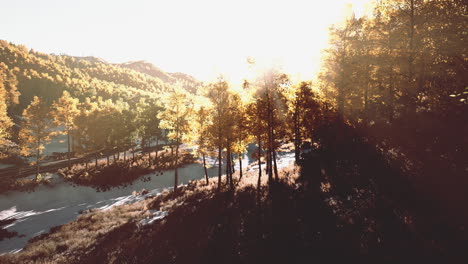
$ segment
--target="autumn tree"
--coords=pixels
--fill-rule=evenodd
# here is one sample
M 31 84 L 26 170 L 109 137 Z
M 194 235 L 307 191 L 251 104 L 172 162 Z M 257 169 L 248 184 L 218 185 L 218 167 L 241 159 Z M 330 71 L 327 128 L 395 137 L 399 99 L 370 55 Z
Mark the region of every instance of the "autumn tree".
M 1 146 L 5 146 L 7 143 L 7 139 L 9 136 L 9 129 L 13 126 L 13 122 L 7 114 L 7 106 L 4 100 L 3 99 L 2 91 L 0 89 L 0 144 Z M 0 158 L 5 157 L 3 156 L 7 153 L 3 153 L 3 147 L 0 150 L 2 151 L 0 154 Z
M 0 147 L 0 159 L 8 155 L 7 145 L 12 145 L 12 143 L 9 139 L 11 136 L 11 130 L 10 130 L 13 125 L 13 121 L 8 113 L 10 108 L 14 105 L 18 104 L 19 93 L 17 90 L 17 80 L 14 74 L 17 70 L 11 70 L 2 62 L 0 62 Z
M 69 92 L 64 91 L 62 96 L 53 104 L 53 110 L 52 115 L 54 119 L 55 125 L 64 127 L 64 132 L 67 136 L 67 150 L 68 168 L 72 167 L 71 166 L 71 133 L 75 127 L 74 121 L 76 116 L 79 114 L 78 106 L 79 100 L 70 96 Z
M 149 149 L 151 141 L 155 140 L 157 145 L 159 144 L 159 140 L 163 139 L 163 135 L 162 130 L 159 125 L 160 125 L 160 119 L 158 116 L 163 109 L 156 100 L 147 100 L 141 99 L 137 105 L 138 112 L 137 119 L 137 123 L 138 133 L 141 140 L 141 144 L 142 148 L 148 148 L 148 160 L 151 164 L 151 153 Z M 157 149 L 155 159 L 157 161 Z
M 41 155 L 45 145 L 50 142 L 51 138 L 53 135 L 53 126 L 52 117 L 50 114 L 50 109 L 45 102 L 38 97 L 34 97 L 34 98 L 30 105 L 23 111 L 21 129 L 19 133 L 19 137 L 21 144 L 21 153 L 24 155 L 28 155 L 33 154 L 36 158 L 36 178 L 39 174 L 40 170 L 40 163 Z
M 190 118 L 191 129 L 187 135 L 187 140 L 189 144 L 195 147 L 197 156 L 202 157 L 205 179 L 207 185 L 209 182 L 206 161 L 206 157 L 209 153 L 210 143 L 210 135 L 208 129 L 211 122 L 210 117 L 211 107 L 209 103 L 204 96 L 197 95 L 194 99 L 195 104 L 194 109 Z
M 232 109 L 231 114 L 233 122 L 232 133 L 232 153 L 237 154 L 239 163 L 239 181 L 241 180 L 243 175 L 242 162 L 242 157 L 246 150 L 248 144 L 253 141 L 253 137 L 250 133 L 249 128 L 249 123 L 247 111 L 250 97 L 245 89 L 240 92 L 232 96 Z
M 466 99 L 462 97 L 466 92 L 467 51 L 466 38 L 463 32 L 467 25 L 466 13 L 467 7 L 466 1 L 456 0 L 428 1 L 414 0 L 384 0 L 377 3 L 372 17 L 350 17 L 342 25 L 332 27 L 330 39 L 331 45 L 326 54 L 319 85 L 327 100 L 332 103 L 331 110 L 338 110 L 343 123 L 358 129 L 365 141 L 372 145 L 378 146 L 380 152 L 389 157 L 397 155 L 392 162 L 404 164 L 411 164 L 401 170 L 419 176 L 422 180 L 416 180 L 415 186 L 427 193 L 431 193 L 447 200 L 447 204 L 466 203 L 459 198 L 466 188 L 459 184 L 464 174 L 462 157 L 467 155 L 464 146 L 466 140 L 460 141 L 455 139 L 465 138 L 462 133 L 467 130 Z M 451 189 L 450 193 L 440 194 L 440 184 L 448 184 L 444 189 Z M 450 175 L 450 179 L 441 179 L 439 175 Z
M 222 189 L 221 188 L 222 164 L 222 152 L 226 144 L 225 144 L 227 136 L 227 130 L 231 121 L 229 115 L 229 85 L 227 81 L 221 77 L 220 77 L 217 82 L 213 83 L 208 87 L 206 96 L 210 101 L 212 106 L 211 119 L 212 121 L 208 129 L 209 129 L 210 137 L 214 146 L 216 146 L 218 153 L 218 190 Z
M 279 147 L 278 140 L 284 137 L 286 132 L 285 127 L 285 123 L 287 116 L 287 112 L 286 99 L 284 95 L 284 90 L 290 85 L 288 76 L 282 73 L 279 69 L 273 67 L 266 70 L 261 73 L 256 85 L 257 89 L 254 98 L 257 102 L 257 111 L 258 117 L 266 125 L 265 138 L 266 162 L 266 170 L 268 177 L 270 183 L 273 179 L 273 177 L 278 180 L 277 156 L 276 149 Z
M 181 86 L 176 84 L 173 88 L 171 92 L 166 93 L 162 99 L 163 100 L 164 110 L 157 115 L 160 120 L 160 128 L 171 130 L 167 137 L 175 142 L 175 156 L 174 165 L 175 169 L 174 180 L 174 192 L 177 191 L 178 181 L 178 171 L 179 151 L 179 147 L 184 137 L 190 131 L 189 117 L 193 108 L 190 96 Z
M 106 132 L 101 126 L 99 118 L 99 114 L 100 110 L 99 106 L 97 102 L 93 102 L 90 98 L 86 98 L 78 107 L 80 113 L 75 119 L 75 129 L 74 134 L 76 138 L 76 151 L 82 154 L 94 154 L 95 162 L 95 169 L 98 169 L 98 159 L 100 155 L 100 151 L 104 148 L 104 141 L 106 136 Z M 87 167 L 87 161 L 86 164 Z
M 295 161 L 298 162 L 300 157 L 300 149 L 305 138 L 311 138 L 315 120 L 318 120 L 319 108 L 318 98 L 312 90 L 312 83 L 304 81 L 290 87 L 285 94 L 287 98 L 287 102 L 289 113 L 289 120 L 292 120 L 291 125 L 292 137 L 295 150 Z

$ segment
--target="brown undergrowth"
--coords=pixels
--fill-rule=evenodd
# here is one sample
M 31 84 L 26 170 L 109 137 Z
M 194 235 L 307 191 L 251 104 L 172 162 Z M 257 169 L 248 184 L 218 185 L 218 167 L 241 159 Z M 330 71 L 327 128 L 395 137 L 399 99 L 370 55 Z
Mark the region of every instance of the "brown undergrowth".
M 51 229 L 49 233 L 34 237 L 22 251 L 16 254 L 7 254 L 0 257 L 0 262 L 7 263 L 103 263 L 95 259 L 97 254 L 104 254 L 103 246 L 108 247 L 117 240 L 125 240 L 127 235 L 134 232 L 139 233 L 143 228 L 147 230 L 159 225 L 163 226 L 167 224 L 167 220 L 163 219 L 148 227 L 141 227 L 139 222 L 146 218 L 151 218 L 153 211 L 164 211 L 169 213 L 168 219 L 174 213 L 179 216 L 180 210 L 196 210 L 195 204 L 222 196 L 234 196 L 238 193 L 247 190 L 253 190 L 257 180 L 257 172 L 245 173 L 241 182 L 236 181 L 237 189 L 232 191 L 224 184 L 221 192 L 217 192 L 217 179 L 212 177 L 207 185 L 205 180 L 195 180 L 184 186 L 179 187 L 177 193 L 167 190 L 156 196 L 151 196 L 142 201 L 126 205 L 116 206 L 109 210 L 92 210 L 81 215 L 74 221 Z M 282 177 L 289 178 L 297 175 L 297 169 L 291 167 L 281 173 Z M 121 263 L 118 256 L 110 262 Z M 262 191 L 262 199 L 266 199 L 266 193 Z M 265 189 L 266 178 L 262 182 Z M 221 180 L 225 182 L 224 175 Z M 237 179 L 236 174 L 233 176 Z
M 45 174 L 41 174 L 37 177 L 29 178 L 11 178 L 5 179 L 0 182 L 0 194 L 9 192 L 10 191 L 32 192 L 33 191 L 39 186 L 42 184 L 46 185 L 50 183 L 50 177 L 51 177 L 49 173 L 43 173 Z
M 167 190 L 157 196 L 133 204 L 119 206 L 107 211 L 92 211 L 82 215 L 75 221 L 52 229 L 50 233 L 32 239 L 22 252 L 15 254 L 8 254 L 0 257 L 0 263 L 467 263 L 456 261 L 466 259 L 466 251 L 461 250 L 464 244 L 454 236 L 450 242 L 436 241 L 422 235 L 412 220 L 415 212 L 407 211 L 391 201 L 391 197 L 370 185 L 349 179 L 345 181 L 333 179 L 325 158 L 310 157 L 302 162 L 302 167 L 291 166 L 281 171 L 279 180 L 267 183 L 265 174 L 259 192 L 256 186 L 258 171 L 247 172 L 232 191 L 226 184 L 217 192 L 217 178 L 210 178 L 209 185 L 203 180 L 194 180 L 174 193 Z M 143 226 L 140 221 L 151 218 L 158 212 L 168 212 L 167 216 Z
M 161 150 L 157 157 L 138 154 L 134 158 L 111 160 L 107 166 L 107 161 L 99 159 L 97 168 L 93 162 L 87 165 L 83 164 L 74 164 L 71 169 L 65 168 L 58 170 L 59 174 L 63 176 L 66 180 L 78 185 L 91 186 L 101 191 L 104 191 L 117 186 L 124 186 L 131 183 L 140 176 L 156 171 L 160 172 L 171 169 L 175 167 L 174 159 Z M 178 166 L 181 166 L 195 162 L 193 155 L 182 150 L 178 162 Z

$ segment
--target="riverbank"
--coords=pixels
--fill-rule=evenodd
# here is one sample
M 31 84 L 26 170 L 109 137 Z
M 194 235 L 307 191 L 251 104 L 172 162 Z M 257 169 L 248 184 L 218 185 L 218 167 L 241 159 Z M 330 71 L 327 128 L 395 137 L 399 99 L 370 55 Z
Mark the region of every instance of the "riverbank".
M 52 227 L 65 224 L 76 219 L 82 212 L 105 208 L 119 204 L 134 202 L 140 200 L 142 196 L 133 196 L 132 193 L 139 192 L 144 189 L 148 190 L 150 194 L 154 195 L 167 188 L 171 188 L 174 183 L 174 170 L 167 170 L 160 172 L 156 177 L 154 172 L 147 175 L 143 175 L 128 185 L 115 187 L 104 192 L 96 191 L 94 187 L 71 184 L 58 175 L 53 173 L 50 183 L 38 185 L 33 192 L 10 191 L 5 193 L 0 193 L 0 219 L 17 219 L 12 223 L 4 227 L 9 231 L 17 232 L 18 236 L 0 241 L 0 253 L 15 252 L 22 249 L 30 238 L 49 231 Z M 204 170 L 202 165 L 196 162 L 178 168 L 179 184 L 186 184 L 193 179 L 204 178 Z M 217 167 L 210 167 L 207 172 L 210 177 L 217 175 Z M 210 164 L 214 164 L 215 160 L 209 159 Z M 244 164 L 248 162 L 246 157 Z
M 157 156 L 145 155 L 139 154 L 127 159 L 120 159 L 108 161 L 104 160 L 99 160 L 96 167 L 96 163 L 91 163 L 87 165 L 83 164 L 76 164 L 69 168 L 63 168 L 57 171 L 65 180 L 74 184 L 84 186 L 89 186 L 101 191 L 106 191 L 113 187 L 126 186 L 141 176 L 156 172 L 155 176 L 161 175 L 162 171 L 176 168 L 174 158 L 169 155 L 164 151 L 160 151 Z M 195 162 L 195 158 L 191 153 L 181 150 L 177 166 L 180 167 Z
M 445 239 L 421 232 L 426 229 L 415 212 L 398 206 L 371 181 L 368 185 L 348 175 L 347 179 L 339 181 L 328 166 L 328 158 L 319 153 L 307 155 L 300 168 L 293 165 L 280 170 L 279 181 L 268 184 L 263 173 L 261 189 L 257 190 L 258 171 L 254 169 L 246 171 L 241 181 L 237 181 L 238 175 L 234 175 L 236 189 L 232 190 L 224 184 L 221 191 L 217 191 L 217 179 L 213 176 L 207 186 L 204 179 L 190 181 L 175 194 L 169 188 L 159 194 L 134 195 L 142 200 L 135 203 L 86 211 L 74 221 L 54 228 L 48 233 L 32 239 L 20 253 L 0 256 L 1 263 L 256 263 L 417 263 L 463 263 L 456 260 L 468 260 L 461 234 L 446 233 Z M 437 230 L 446 231 L 442 225 Z
M 27 178 L 15 178 L 3 179 L 0 183 L 0 194 L 6 193 L 6 192 L 10 191 L 31 192 L 35 190 L 38 186 L 42 185 L 46 185 L 50 183 L 50 173 L 43 173 L 45 174 L 40 174 L 37 178 L 33 175 Z
M 138 195 L 142 200 L 134 203 L 117 206 L 100 210 L 89 210 L 81 214 L 76 220 L 66 224 L 52 228 L 49 233 L 32 238 L 23 250 L 15 254 L 7 254 L 0 257 L 2 263 L 39 263 L 43 262 L 52 263 L 97 263 L 101 261 L 94 260 L 96 254 L 100 254 L 103 246 L 113 240 L 118 239 L 125 240 L 127 235 L 131 233 L 140 234 L 158 227 L 164 227 L 166 222 L 165 218 L 171 219 L 182 216 L 186 210 L 193 210 L 192 205 L 198 206 L 205 201 L 238 194 L 250 190 L 254 190 L 257 182 L 257 171 L 254 170 L 244 173 L 242 181 L 238 182 L 238 172 L 234 176 L 236 183 L 237 189 L 233 194 L 225 184 L 221 193 L 216 193 L 217 183 L 217 177 L 211 177 L 208 186 L 204 179 L 190 181 L 187 185 L 179 187 L 177 193 L 173 193 L 171 187 L 156 195 L 150 194 Z M 286 179 L 297 176 L 297 168 L 289 167 L 281 172 L 281 177 Z M 263 177 L 262 201 L 267 197 L 264 189 L 266 185 L 266 177 Z M 224 175 L 221 180 L 226 183 Z

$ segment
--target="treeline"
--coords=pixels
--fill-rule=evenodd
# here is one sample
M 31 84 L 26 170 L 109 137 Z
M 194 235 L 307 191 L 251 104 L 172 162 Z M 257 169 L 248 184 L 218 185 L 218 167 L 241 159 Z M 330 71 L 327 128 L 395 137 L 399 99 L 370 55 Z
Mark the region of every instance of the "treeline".
M 341 25 L 332 27 L 330 33 L 330 46 L 326 53 L 319 84 L 325 97 L 342 116 L 344 122 L 358 129 L 360 135 L 387 157 L 388 161 L 403 172 L 412 182 L 422 199 L 426 199 L 431 204 L 437 204 L 442 208 L 450 208 L 451 213 L 467 215 L 459 207 L 468 201 L 465 194 L 468 181 L 466 174 L 466 163 L 468 140 L 466 133 L 468 129 L 467 101 L 468 95 L 468 69 L 466 29 L 468 25 L 466 14 L 468 6 L 466 1 L 456 0 L 430 1 L 410 0 L 400 1 L 378 1 L 371 17 L 351 17 Z
M 214 153 L 218 159 L 218 188 L 222 188 L 221 179 L 222 174 L 226 174 L 229 187 L 234 188 L 233 174 L 235 161 L 240 163 L 240 177 L 242 177 L 242 157 L 249 143 L 256 142 L 258 147 L 255 155 L 261 168 L 264 161 L 266 165 L 266 176 L 269 180 L 278 179 L 277 151 L 283 141 L 293 139 L 297 153 L 295 158 L 299 159 L 299 151 L 303 139 L 311 137 L 311 133 L 320 105 L 309 81 L 293 85 L 287 76 L 275 68 L 264 71 L 260 71 L 256 79 L 246 80 L 241 87 L 233 87 L 221 76 L 217 82 L 208 84 L 196 90 L 195 94 L 187 90 L 182 82 L 169 85 L 165 92 L 144 98 L 135 103 L 122 98 L 115 100 L 98 97 L 85 97 L 84 101 L 74 97 L 69 91 L 63 91 L 62 95 L 50 104 L 43 97 L 34 96 L 30 104 L 22 113 L 18 137 L 22 156 L 35 156 L 38 174 L 43 149 L 56 134 L 62 133 L 67 135 L 68 159 L 70 161 L 72 151 L 74 155 L 85 156 L 94 155 L 94 167 L 98 168 L 98 159 L 107 156 L 107 165 L 111 164 L 108 157 L 114 153 L 124 153 L 139 146 L 143 149 L 152 141 L 170 140 L 175 164 L 175 189 L 178 184 L 177 170 L 179 158 L 179 147 L 182 143 L 195 147 L 197 153 L 203 160 L 207 180 L 205 157 Z M 260 185 L 263 170 L 260 168 L 258 181 Z
M 18 151 L 16 147 L 19 142 L 19 128 L 23 111 L 37 96 L 49 106 L 61 96 L 65 90 L 71 96 L 78 99 L 82 102 L 88 101 L 93 102 L 111 100 L 115 102 L 120 101 L 127 103 L 129 108 L 133 108 L 142 101 L 153 101 L 161 93 L 167 91 L 174 82 L 182 83 L 188 89 L 194 89 L 201 84 L 192 77 L 174 74 L 170 80 L 163 80 L 154 75 L 149 75 L 142 71 L 141 64 L 147 67 L 147 63 L 139 62 L 133 63 L 134 70 L 124 65 L 110 64 L 96 58 L 88 57 L 75 57 L 63 55 L 58 56 L 41 53 L 33 50 L 28 50 L 24 45 L 15 45 L 0 39 L 0 150 L 2 158 Z

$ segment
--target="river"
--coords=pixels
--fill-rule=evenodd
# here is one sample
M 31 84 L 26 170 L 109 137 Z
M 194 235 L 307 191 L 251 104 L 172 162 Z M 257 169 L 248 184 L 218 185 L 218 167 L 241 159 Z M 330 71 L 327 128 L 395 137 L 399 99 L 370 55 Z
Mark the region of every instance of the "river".
M 104 209 L 110 206 L 133 202 L 143 199 L 145 197 L 131 195 L 132 191 L 140 191 L 144 188 L 150 191 L 150 194 L 155 194 L 173 186 L 174 176 L 174 170 L 169 170 L 156 177 L 154 173 L 145 176 L 151 176 L 151 180 L 145 182 L 141 180 L 144 176 L 134 181 L 132 185 L 113 189 L 103 192 L 98 192 L 93 188 L 85 186 L 74 186 L 64 181 L 55 174 L 50 185 L 39 186 L 33 193 L 13 191 L 0 195 L 0 220 L 13 218 L 17 220 L 4 227 L 9 231 L 18 233 L 18 236 L 0 241 L 0 253 L 17 252 L 22 249 L 31 238 L 49 231 L 51 227 L 67 223 L 75 219 L 83 210 L 98 208 Z M 202 164 L 189 164 L 179 169 L 179 184 L 186 184 L 189 180 L 205 178 Z M 293 153 L 283 153 L 278 156 L 278 167 L 284 167 L 291 163 L 294 157 Z M 210 177 L 217 176 L 217 166 L 212 166 L 207 170 Z M 243 161 L 244 167 L 254 161 L 249 155 L 245 155 Z M 215 160 L 208 158 L 208 164 L 215 165 Z M 252 166 L 250 170 L 259 169 Z

